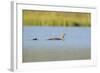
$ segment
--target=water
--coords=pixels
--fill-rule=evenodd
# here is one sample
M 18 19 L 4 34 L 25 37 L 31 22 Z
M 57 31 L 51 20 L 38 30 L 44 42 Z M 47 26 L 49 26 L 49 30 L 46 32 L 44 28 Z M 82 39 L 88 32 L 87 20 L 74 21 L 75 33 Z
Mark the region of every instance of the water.
M 69 60 L 75 60 L 86 59 L 90 59 L 91 57 L 91 51 L 90 53 L 91 49 L 91 29 L 88 27 L 23 27 L 23 62 L 29 62 L 46 61 L 52 61 Z M 49 39 L 51 37 L 60 37 L 62 33 L 66 33 L 65 34 L 64 40 L 46 40 Z M 32 40 L 33 38 L 37 38 L 39 40 Z

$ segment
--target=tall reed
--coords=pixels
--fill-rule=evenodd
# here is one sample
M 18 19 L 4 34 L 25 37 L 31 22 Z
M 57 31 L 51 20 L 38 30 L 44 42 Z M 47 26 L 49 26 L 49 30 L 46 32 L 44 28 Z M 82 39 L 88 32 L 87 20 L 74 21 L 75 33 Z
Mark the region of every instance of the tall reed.
M 64 12 L 58 11 L 60 12 L 56 11 L 46 11 L 32 10 L 23 10 L 23 25 L 30 26 L 91 26 L 91 14 L 90 13 L 78 12 Z

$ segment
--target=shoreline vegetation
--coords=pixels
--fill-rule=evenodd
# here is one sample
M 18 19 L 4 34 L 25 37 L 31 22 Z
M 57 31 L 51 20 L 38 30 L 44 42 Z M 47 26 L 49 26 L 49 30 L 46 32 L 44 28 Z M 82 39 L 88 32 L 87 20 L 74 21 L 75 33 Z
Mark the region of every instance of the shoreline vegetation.
M 68 12 L 54 11 L 46 11 L 32 10 L 23 10 L 23 25 L 26 26 L 65 26 L 63 27 L 72 26 L 79 26 L 90 27 L 91 25 L 91 14 L 90 13 L 78 12 Z
M 67 48 L 65 51 L 64 49 L 58 50 L 57 49 L 51 50 L 48 49 L 46 50 L 42 48 L 42 50 L 41 51 L 33 48 L 33 49 L 30 50 L 29 48 L 22 48 L 24 49 L 22 55 L 23 53 L 23 57 L 22 60 L 24 63 L 33 62 L 38 62 L 53 61 L 57 61 L 72 60 L 83 60 L 90 59 L 91 58 L 91 54 L 90 50 L 92 50 L 90 48 L 84 49 L 80 49 L 76 50 L 75 48 L 73 49 Z

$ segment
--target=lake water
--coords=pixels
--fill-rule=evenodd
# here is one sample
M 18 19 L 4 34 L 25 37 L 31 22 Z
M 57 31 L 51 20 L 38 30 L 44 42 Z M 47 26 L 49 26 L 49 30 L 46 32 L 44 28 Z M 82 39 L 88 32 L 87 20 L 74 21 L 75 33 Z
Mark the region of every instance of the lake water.
M 53 61 L 70 60 L 77 60 L 90 59 L 91 57 L 91 29 L 88 27 L 28 27 L 24 26 L 23 29 L 23 62 L 31 62 L 48 61 Z M 49 39 L 51 37 L 61 37 L 59 36 L 63 33 L 65 33 L 65 35 L 64 40 L 46 40 Z M 39 40 L 32 40 L 33 38 L 37 38 Z

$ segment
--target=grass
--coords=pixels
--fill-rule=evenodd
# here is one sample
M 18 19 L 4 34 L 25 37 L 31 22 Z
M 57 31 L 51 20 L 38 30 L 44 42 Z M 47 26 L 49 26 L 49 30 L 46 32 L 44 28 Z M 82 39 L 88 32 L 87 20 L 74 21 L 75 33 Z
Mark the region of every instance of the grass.
M 54 48 L 53 50 L 51 49 L 45 48 L 44 50 L 43 48 L 39 49 L 34 48 L 32 49 L 26 48 L 28 49 L 24 48 L 23 49 L 23 57 L 22 61 L 25 62 L 39 62 L 43 61 L 41 62 L 46 61 L 56 61 L 71 60 L 84 60 L 92 58 L 91 57 L 91 49 L 89 48 L 82 49 L 76 48 L 67 48 L 66 46 L 66 49 L 59 49 L 59 50 Z
M 50 11 L 44 11 L 30 10 L 23 10 L 23 25 L 28 26 L 91 26 L 91 14 L 89 13 L 84 13 L 80 12 L 82 13 L 78 12 L 64 12 Z

